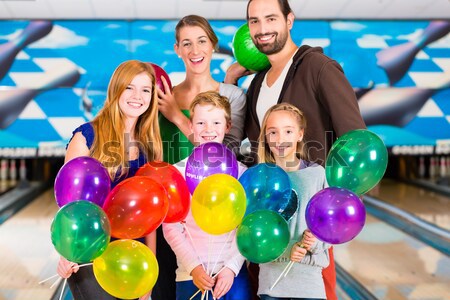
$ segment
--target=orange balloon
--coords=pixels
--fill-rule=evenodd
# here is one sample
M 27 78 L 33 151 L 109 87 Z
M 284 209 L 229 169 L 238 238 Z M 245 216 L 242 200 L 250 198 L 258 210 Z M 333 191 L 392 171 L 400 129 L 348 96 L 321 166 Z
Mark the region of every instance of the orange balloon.
M 123 181 L 116 186 L 108 195 L 103 206 L 103 208 L 109 219 L 111 226 L 111 236 L 124 239 L 134 239 L 145 236 L 152 232 L 163 222 L 168 210 L 168 201 L 164 187 L 152 179 L 142 176 L 134 176 Z
M 138 176 L 145 176 L 150 178 L 163 185 L 166 190 L 169 203 L 169 209 L 165 219 L 164 220 L 165 223 L 174 223 L 182 221 L 185 219 L 189 211 L 190 205 L 190 193 L 186 182 L 182 174 L 173 165 L 163 162 L 154 161 L 146 164 L 139 169 L 136 174 Z

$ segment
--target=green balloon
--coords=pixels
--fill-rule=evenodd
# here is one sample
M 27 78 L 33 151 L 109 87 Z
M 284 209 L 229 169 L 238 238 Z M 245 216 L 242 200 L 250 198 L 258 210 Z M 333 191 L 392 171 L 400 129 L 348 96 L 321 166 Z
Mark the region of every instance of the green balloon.
M 290 234 L 287 222 L 285 220 L 282 216 L 275 212 L 270 210 L 257 210 L 245 217 L 239 227 L 238 227 L 236 236 L 238 249 L 239 249 L 240 253 L 250 261 L 256 263 L 266 263 L 274 260 L 284 253 L 288 245 L 290 238 Z
M 328 155 L 325 168 L 326 170 L 326 176 L 329 186 L 344 188 L 350 190 L 359 195 L 364 194 L 375 186 L 382 178 L 386 170 L 388 161 L 388 155 L 386 147 L 383 141 L 374 133 L 365 129 L 351 130 L 339 138 L 335 141 Z
M 236 31 L 236 32 L 233 38 L 232 45 L 233 52 L 234 56 L 239 63 L 241 65 L 247 69 L 258 72 L 263 70 L 269 67 L 270 63 L 266 55 L 259 51 L 253 42 L 250 35 L 249 28 L 247 22 Z
M 89 262 L 102 254 L 105 250 L 109 243 L 110 237 L 110 224 L 105 212 L 97 205 L 88 201 L 82 200 L 69 203 L 61 208 L 56 214 L 51 226 L 51 239 L 54 246 L 58 253 L 70 261 L 78 263 L 84 263 Z

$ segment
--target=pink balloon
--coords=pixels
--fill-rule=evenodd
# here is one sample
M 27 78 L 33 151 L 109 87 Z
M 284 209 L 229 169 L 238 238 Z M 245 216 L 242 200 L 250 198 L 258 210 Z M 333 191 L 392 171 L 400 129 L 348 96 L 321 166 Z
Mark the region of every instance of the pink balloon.
M 341 244 L 349 241 L 357 236 L 364 226 L 366 215 L 364 204 L 356 194 L 346 189 L 334 187 L 329 187 L 317 192 L 310 200 L 306 208 L 306 222 L 308 227 L 315 236 L 322 241 L 332 244 Z

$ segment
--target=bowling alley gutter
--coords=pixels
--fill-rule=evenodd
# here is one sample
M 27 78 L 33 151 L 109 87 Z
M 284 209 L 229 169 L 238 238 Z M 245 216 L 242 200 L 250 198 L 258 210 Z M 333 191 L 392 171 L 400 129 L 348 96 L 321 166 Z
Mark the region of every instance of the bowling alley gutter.
M 374 197 L 365 195 L 363 199 L 367 212 L 376 217 L 382 220 L 415 238 L 425 243 L 448 256 L 450 255 L 450 232 L 425 221 L 392 205 L 385 203 Z

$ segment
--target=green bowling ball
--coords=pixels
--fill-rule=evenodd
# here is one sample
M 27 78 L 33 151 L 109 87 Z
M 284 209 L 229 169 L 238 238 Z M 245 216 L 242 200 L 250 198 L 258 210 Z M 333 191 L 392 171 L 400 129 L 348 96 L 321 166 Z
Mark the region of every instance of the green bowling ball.
M 255 45 L 252 40 L 250 35 L 249 28 L 247 22 L 236 31 L 232 42 L 233 48 L 233 53 L 238 63 L 247 69 L 258 72 L 263 70 L 269 67 L 270 63 L 266 55 L 260 52 Z

